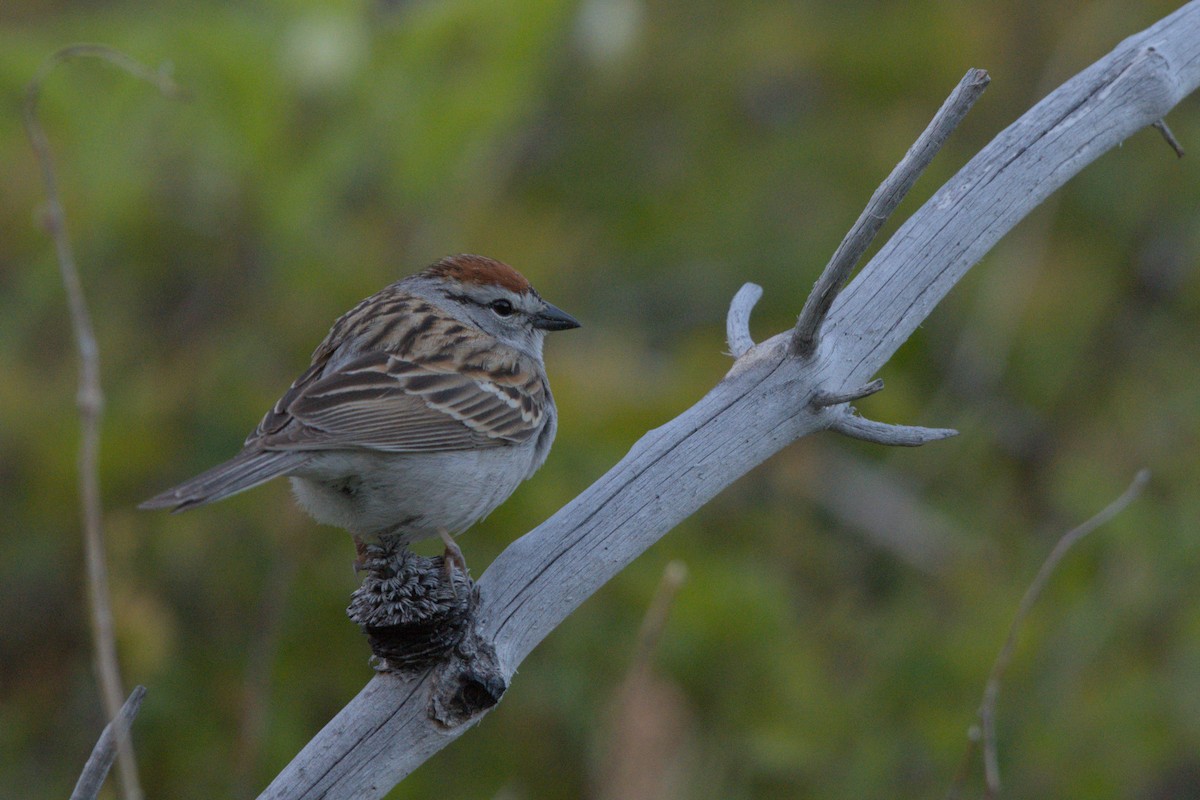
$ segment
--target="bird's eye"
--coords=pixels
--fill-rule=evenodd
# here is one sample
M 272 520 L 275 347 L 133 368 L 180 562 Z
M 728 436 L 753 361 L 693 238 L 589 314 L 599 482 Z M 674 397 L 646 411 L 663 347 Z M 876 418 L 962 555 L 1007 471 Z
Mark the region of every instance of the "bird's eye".
M 499 299 L 490 303 L 489 306 L 498 316 L 505 317 L 511 316 L 515 311 L 514 307 L 510 301 L 505 299 Z

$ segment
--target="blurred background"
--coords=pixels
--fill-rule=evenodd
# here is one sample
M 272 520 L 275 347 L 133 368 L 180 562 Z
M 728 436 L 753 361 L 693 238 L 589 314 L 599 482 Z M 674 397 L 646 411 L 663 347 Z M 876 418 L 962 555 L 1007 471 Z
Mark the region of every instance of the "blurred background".
M 115 621 L 125 682 L 150 688 L 134 736 L 149 798 L 252 797 L 370 677 L 367 643 L 343 614 L 355 581 L 350 539 L 294 510 L 284 481 L 182 516 L 137 512 L 135 503 L 229 456 L 297 373 L 334 318 L 362 297 L 450 252 L 482 252 L 513 264 L 585 327 L 550 339 L 546 354 L 562 422 L 548 465 L 460 543 L 477 575 L 503 548 L 601 476 L 640 436 L 697 401 L 725 372 L 724 311 L 745 280 L 766 288 L 751 325 L 758 339 L 790 327 L 820 269 L 867 199 L 969 66 L 989 69 L 994 82 L 885 231 L 892 230 L 981 146 L 1053 87 L 1179 5 L 1168 1 L 663 2 L 659 0 L 201 3 L 4 0 L 0 27 L 0 797 L 65 798 L 104 722 L 92 665 L 76 487 L 76 358 L 52 244 L 37 223 L 44 192 L 19 119 L 24 87 L 50 52 L 75 41 L 105 42 L 152 66 L 168 63 L 193 100 L 181 104 L 97 61 L 76 61 L 53 72 L 41 104 L 101 351 L 106 407 L 101 465 Z M 998 705 L 1000 763 L 1010 797 L 1169 798 L 1200 796 L 1200 336 L 1200 100 L 1192 96 L 1167 119 L 1191 155 L 1178 161 L 1155 131 L 1143 131 L 1098 161 L 1019 226 L 955 290 L 881 373 L 888 390 L 858 405 L 877 420 L 959 428 L 960 437 L 916 450 L 886 450 L 823 434 L 797 442 L 732 486 L 593 596 L 524 663 L 500 707 L 393 791 L 392 798 L 814 798 L 943 796 L 958 769 L 985 679 L 1021 595 L 1058 536 L 1114 499 L 1143 465 L 1154 473 L 1144 497 L 1071 553 L 1024 629 Z M 631 673 L 639 627 L 669 561 L 687 566 L 651 656 Z M 967 796 L 981 788 L 974 761 Z

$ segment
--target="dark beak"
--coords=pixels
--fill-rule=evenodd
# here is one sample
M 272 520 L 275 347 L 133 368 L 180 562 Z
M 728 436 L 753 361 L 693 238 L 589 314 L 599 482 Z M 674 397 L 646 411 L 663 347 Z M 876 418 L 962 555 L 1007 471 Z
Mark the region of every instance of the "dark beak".
M 547 331 L 555 331 L 571 329 L 580 327 L 580 323 L 569 314 L 550 304 L 546 303 L 544 308 L 533 317 L 533 327 Z

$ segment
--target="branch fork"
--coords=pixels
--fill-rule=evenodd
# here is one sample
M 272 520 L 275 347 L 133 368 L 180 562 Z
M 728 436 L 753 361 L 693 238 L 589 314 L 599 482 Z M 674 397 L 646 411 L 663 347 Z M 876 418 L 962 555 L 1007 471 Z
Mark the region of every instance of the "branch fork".
M 878 188 L 827 264 L 805 304 L 793 332 L 789 348 L 792 354 L 804 358 L 812 358 L 820 343 L 821 330 L 836 298 L 853 270 L 884 224 L 949 137 L 990 83 L 989 73 L 980 69 L 970 69 L 949 96 L 929 124 L 889 176 Z
M 965 75 L 901 161 L 876 191 L 829 261 L 806 301 L 788 342 L 787 356 L 807 362 L 813 362 L 821 342 L 821 333 L 833 304 L 853 269 L 874 240 L 876 235 L 928 165 L 989 84 L 990 78 L 986 71 L 972 68 Z M 955 435 L 953 430 L 886 425 L 856 416 L 849 410 L 834 417 L 829 427 L 850 437 L 887 445 L 914 446 Z M 756 346 L 748 329 L 750 313 L 762 294 L 762 287 L 746 282 L 733 298 L 726 319 L 727 339 L 730 355 L 739 360 Z M 807 405 L 813 411 L 849 403 L 883 390 L 883 381 L 877 379 L 848 390 L 817 390 Z
M 368 545 L 364 565 L 367 575 L 346 611 L 368 637 L 377 671 L 416 674 L 430 668 L 434 669 L 428 711 L 430 718 L 450 729 L 474 718 L 497 704 L 507 685 L 492 642 L 477 623 L 481 595 L 472 583 L 465 596 L 457 591 L 441 559 L 416 556 L 402 544 Z M 886 220 L 953 129 L 989 82 L 986 72 L 970 70 L 902 162 L 878 190 L 825 269 L 784 349 L 780 337 L 758 350 L 748 327 L 752 310 L 764 292 L 754 283 L 745 283 L 732 299 L 726 319 L 726 341 L 736 367 L 746 361 L 775 358 L 782 349 L 784 359 L 810 374 L 816 384 L 819 364 L 815 356 L 819 333 L 834 300 L 848 274 Z M 857 439 L 893 446 L 916 446 L 955 435 L 956 431 L 884 424 L 860 417 L 849 404 L 883 390 L 883 380 L 876 379 L 851 389 L 816 390 L 803 410 L 826 419 L 822 426 Z
M 885 387 L 882 379 L 876 379 L 850 390 L 833 390 L 819 389 L 812 394 L 807 404 L 807 410 L 815 415 L 837 406 L 844 407 L 834 412 L 825 427 L 852 438 L 888 446 L 918 446 L 957 435 L 955 429 L 896 425 L 878 422 L 859 416 L 850 403 L 877 393 Z M 730 351 L 738 359 L 730 375 L 739 371 L 738 366 L 757 347 L 750 336 L 748 328 L 750 310 L 761 296 L 763 290 L 755 284 L 746 283 L 733 298 L 727 317 L 727 338 Z M 783 358 L 798 361 L 802 367 L 814 372 L 817 368 L 815 361 L 789 352 Z

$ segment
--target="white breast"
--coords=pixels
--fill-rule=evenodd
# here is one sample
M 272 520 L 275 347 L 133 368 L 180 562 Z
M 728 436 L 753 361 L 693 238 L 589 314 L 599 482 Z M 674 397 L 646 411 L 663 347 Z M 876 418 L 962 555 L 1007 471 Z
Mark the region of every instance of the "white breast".
M 456 535 L 484 517 L 511 495 L 518 485 L 536 469 L 545 458 L 554 429 L 549 436 L 535 436 L 517 445 L 435 453 L 389 454 L 367 451 L 332 451 L 320 454 L 305 467 L 292 475 L 292 485 L 299 504 L 320 522 L 341 527 L 359 535 L 402 535 L 410 541 L 436 536 L 438 527 Z

